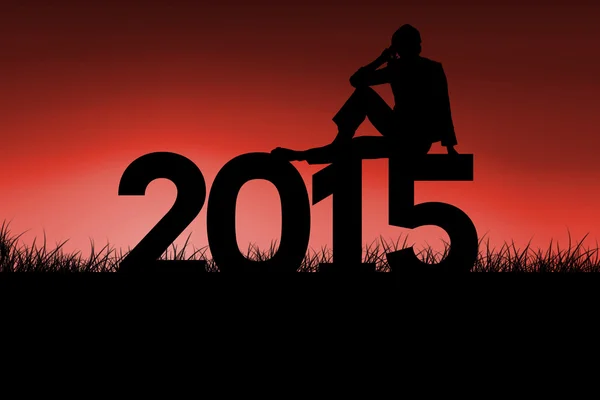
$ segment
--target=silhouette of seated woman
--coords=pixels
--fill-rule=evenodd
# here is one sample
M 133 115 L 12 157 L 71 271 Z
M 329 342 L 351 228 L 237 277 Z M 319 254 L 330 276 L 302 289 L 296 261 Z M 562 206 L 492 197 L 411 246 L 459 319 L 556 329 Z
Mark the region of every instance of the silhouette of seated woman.
M 407 24 L 402 26 L 393 34 L 390 47 L 371 63 L 359 69 L 350 79 L 350 83 L 356 89 L 332 119 L 339 129 L 337 135 L 331 144 L 322 147 L 299 151 L 279 147 L 270 152 L 274 155 L 290 161 L 307 161 L 311 163 L 331 163 L 340 156 L 351 154 L 366 158 L 385 158 L 395 155 L 410 156 L 427 154 L 433 143 L 441 141 L 441 145 L 446 147 L 449 154 L 458 154 L 454 148 L 457 143 L 451 113 L 446 75 L 440 63 L 421 56 L 421 38 L 419 30 Z M 390 83 L 395 104 L 393 109 L 369 86 Z M 353 138 L 354 134 L 366 117 L 382 136 L 365 136 Z

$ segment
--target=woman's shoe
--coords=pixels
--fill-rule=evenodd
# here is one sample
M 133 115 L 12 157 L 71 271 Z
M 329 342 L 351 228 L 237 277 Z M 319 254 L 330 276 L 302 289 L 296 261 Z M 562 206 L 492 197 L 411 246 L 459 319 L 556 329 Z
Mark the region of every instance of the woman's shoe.
M 293 150 L 279 147 L 278 147 L 271 151 L 272 155 L 278 158 L 283 159 L 287 161 L 301 161 L 298 157 L 298 152 Z

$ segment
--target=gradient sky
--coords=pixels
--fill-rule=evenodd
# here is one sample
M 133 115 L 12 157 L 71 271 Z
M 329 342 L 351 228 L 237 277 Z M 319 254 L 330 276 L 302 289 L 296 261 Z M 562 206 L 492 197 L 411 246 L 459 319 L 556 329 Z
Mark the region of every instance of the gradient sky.
M 219 0 L 210 2 L 136 2 L 107 1 L 63 2 L 3 1 L 0 7 L 0 219 L 10 220 L 14 233 L 30 230 L 22 239 L 26 242 L 45 234 L 51 243 L 70 239 L 64 249 L 88 251 L 90 237 L 100 246 L 133 247 L 169 209 L 175 197 L 175 188 L 169 181 L 153 181 L 144 197 L 117 197 L 118 182 L 127 165 L 141 155 L 155 151 L 173 151 L 192 159 L 201 169 L 209 186 L 222 165 L 237 155 L 281 146 L 304 149 L 329 143 L 337 132 L 331 118 L 352 91 L 347 79 L 359 67 L 373 61 L 388 44 L 393 31 L 406 22 L 421 30 L 424 56 L 442 62 L 448 78 L 459 152 L 475 154 L 475 181 L 417 183 L 416 202 L 443 201 L 461 208 L 472 218 L 481 236 L 486 234 L 495 244 L 513 240 L 520 245 L 532 238 L 534 244 L 545 248 L 551 239 L 566 241 L 568 229 L 576 240 L 587 233 L 594 242 L 600 235 L 600 171 L 598 126 L 600 122 L 600 6 L 552 1 L 550 6 L 525 1 L 443 5 L 448 2 L 400 1 L 337 2 L 323 1 L 248 2 Z M 269 183 L 255 181 L 243 187 L 238 205 L 239 245 L 244 249 L 250 241 L 262 245 L 278 237 L 280 220 L 277 192 Z M 387 161 L 364 162 L 364 241 L 409 233 L 419 243 L 445 237 L 440 228 L 409 230 L 387 226 Z M 331 243 L 331 199 L 312 207 L 312 248 Z M 180 238 L 190 234 L 195 247 L 206 246 L 205 208 Z M 311 192 L 311 175 L 323 167 L 295 163 Z M 361 136 L 378 134 L 367 122 L 358 132 Z M 389 87 L 376 88 L 391 103 Z M 442 152 L 437 143 L 432 152 Z

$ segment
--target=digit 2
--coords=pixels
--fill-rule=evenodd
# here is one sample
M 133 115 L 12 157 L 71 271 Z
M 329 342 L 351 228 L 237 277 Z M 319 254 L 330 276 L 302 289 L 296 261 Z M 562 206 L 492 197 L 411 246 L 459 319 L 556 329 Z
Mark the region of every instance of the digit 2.
M 199 213 L 203 206 L 206 199 L 206 185 L 204 177 L 198 167 L 190 160 L 178 154 L 167 152 L 153 152 L 140 157 L 133 161 L 124 172 L 121 178 L 117 195 L 124 196 L 144 196 L 147 186 L 156 179 L 165 178 L 174 183 L 177 189 L 177 197 L 172 207 L 164 216 L 130 252 L 121 262 L 119 268 L 119 272 L 130 271 L 134 272 L 164 270 L 192 270 L 200 272 L 206 272 L 206 261 L 200 260 L 157 260 Z

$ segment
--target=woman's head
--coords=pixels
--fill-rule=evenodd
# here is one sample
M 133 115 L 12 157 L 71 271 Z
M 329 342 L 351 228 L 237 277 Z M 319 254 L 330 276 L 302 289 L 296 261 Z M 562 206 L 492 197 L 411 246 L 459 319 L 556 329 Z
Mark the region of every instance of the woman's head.
M 396 52 L 401 56 L 415 56 L 421 54 L 421 37 L 419 31 L 411 25 L 405 24 L 398 29 L 393 35 L 391 49 Z

